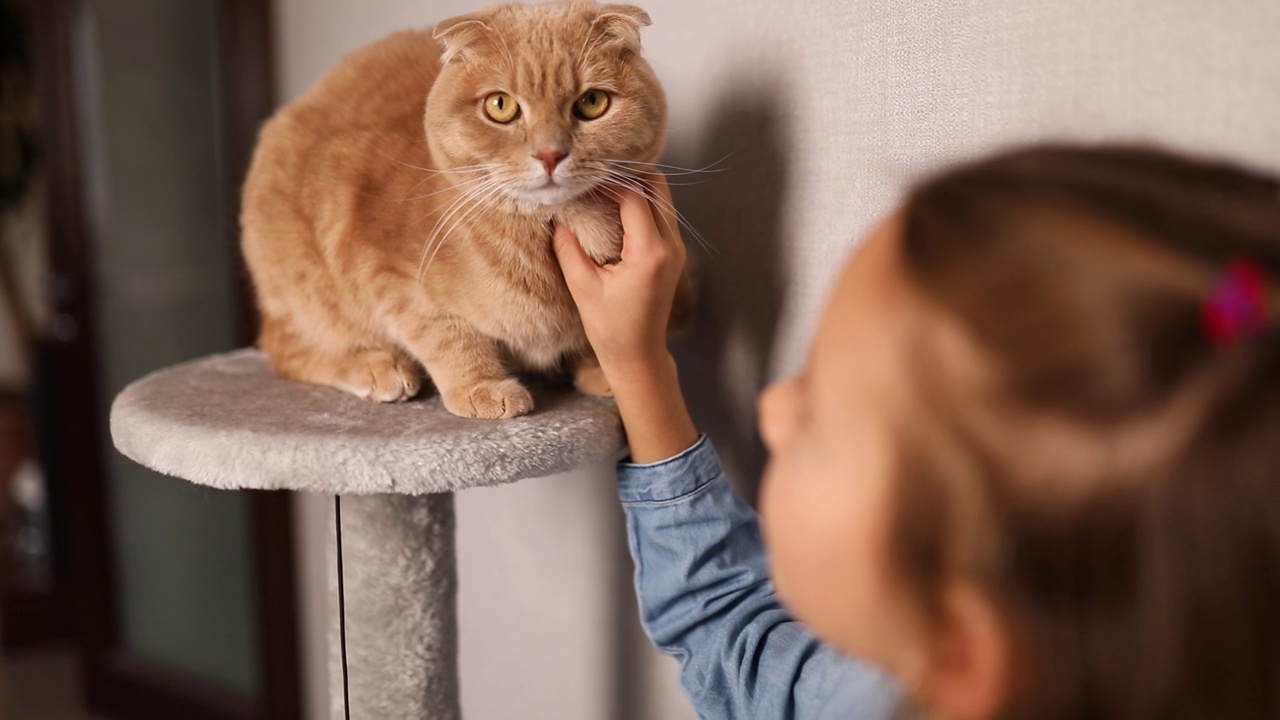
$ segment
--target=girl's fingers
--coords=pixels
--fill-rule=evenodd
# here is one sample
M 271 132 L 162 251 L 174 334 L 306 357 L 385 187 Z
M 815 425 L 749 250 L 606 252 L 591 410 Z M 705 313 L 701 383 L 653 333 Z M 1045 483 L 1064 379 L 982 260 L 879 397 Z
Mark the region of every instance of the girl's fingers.
M 679 236 L 677 219 L 675 215 L 675 207 L 669 184 L 664 174 L 657 173 L 650 182 L 657 200 L 654 205 L 659 217 L 664 238 L 670 241 L 676 241 Z
M 662 234 L 654 220 L 653 211 L 649 205 L 649 199 L 634 190 L 624 190 L 617 194 L 618 206 L 622 219 L 622 259 L 623 263 L 632 258 L 651 258 L 663 249 L 664 242 Z
M 624 259 L 637 253 L 648 253 L 664 247 L 683 252 L 683 242 L 680 236 L 677 216 L 669 185 L 664 175 L 657 173 L 651 179 L 644 181 L 650 188 L 642 193 L 630 188 L 610 188 L 606 193 L 619 204 L 621 219 L 624 230 L 624 245 L 622 253 Z
M 624 231 L 624 240 L 623 255 L 651 250 L 663 244 L 663 238 L 656 222 L 648 199 L 634 190 L 625 189 L 619 191 L 616 198 L 619 204 L 621 220 Z

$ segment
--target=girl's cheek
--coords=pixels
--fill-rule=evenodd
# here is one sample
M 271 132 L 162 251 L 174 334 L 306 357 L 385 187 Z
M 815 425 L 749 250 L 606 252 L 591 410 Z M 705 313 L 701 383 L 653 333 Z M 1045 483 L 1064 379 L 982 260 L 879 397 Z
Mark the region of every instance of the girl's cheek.
M 758 500 L 762 535 L 769 555 L 769 572 L 776 590 L 784 603 L 789 603 L 790 586 L 787 580 L 790 550 L 787 533 L 790 521 L 787 517 L 786 505 L 781 496 L 786 492 L 786 476 L 778 457 L 774 455 L 770 459 L 764 472 Z
M 814 554 L 811 526 L 814 504 L 824 504 L 820 489 L 814 482 L 803 452 L 794 443 L 771 455 L 763 477 L 759 498 L 761 528 L 769 557 L 770 574 L 776 589 L 784 603 L 794 609 L 804 609 L 817 581 L 810 569 Z
M 772 451 L 762 475 L 758 499 L 758 508 L 761 518 L 761 529 L 770 553 L 786 548 L 786 532 L 795 520 L 794 511 L 789 495 L 796 491 L 795 485 L 798 481 L 786 452 Z
M 758 499 L 758 509 L 760 514 L 762 530 L 767 543 L 772 532 L 772 528 L 775 515 L 775 496 L 779 482 L 777 468 L 778 462 L 776 456 L 771 456 L 767 463 L 762 476 Z

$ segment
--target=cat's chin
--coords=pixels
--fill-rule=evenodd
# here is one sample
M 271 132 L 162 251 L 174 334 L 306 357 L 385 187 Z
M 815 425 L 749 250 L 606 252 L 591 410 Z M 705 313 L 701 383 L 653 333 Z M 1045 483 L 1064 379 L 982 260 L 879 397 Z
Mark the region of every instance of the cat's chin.
M 587 187 L 569 187 L 561 185 L 543 187 L 530 190 L 522 190 L 516 193 L 512 193 L 511 197 L 520 213 L 531 215 L 540 215 L 558 210 L 583 197 L 591 189 Z

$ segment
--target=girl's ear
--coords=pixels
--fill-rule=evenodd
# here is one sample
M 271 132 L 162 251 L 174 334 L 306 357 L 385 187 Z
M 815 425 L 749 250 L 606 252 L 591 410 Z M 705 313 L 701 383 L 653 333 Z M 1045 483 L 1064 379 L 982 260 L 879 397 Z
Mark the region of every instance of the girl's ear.
M 929 708 L 941 716 L 961 720 L 987 720 L 995 716 L 1008 699 L 1010 664 L 1007 630 L 989 600 L 972 584 L 964 581 L 954 581 L 945 593 L 945 618 L 930 642 L 928 668 L 922 685 L 923 699 Z

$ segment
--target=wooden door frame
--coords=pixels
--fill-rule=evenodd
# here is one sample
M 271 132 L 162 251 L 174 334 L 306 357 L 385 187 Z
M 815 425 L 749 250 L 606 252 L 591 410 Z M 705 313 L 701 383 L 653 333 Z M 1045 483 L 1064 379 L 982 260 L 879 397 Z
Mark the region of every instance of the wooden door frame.
M 236 696 L 229 691 L 130 654 L 123 646 L 115 597 L 116 581 L 105 466 L 112 451 L 104 447 L 98 389 L 92 246 L 85 206 L 74 71 L 74 35 L 79 0 L 38 0 L 31 4 L 34 66 L 41 117 L 41 142 L 48 193 L 50 260 L 54 273 L 54 311 L 74 322 L 75 336 L 50 350 L 51 401 L 55 415 L 53 446 L 58 449 L 68 504 L 73 617 L 78 620 L 85 699 L 91 710 L 105 716 L 131 720 L 300 720 L 301 702 L 291 497 L 286 493 L 249 492 L 253 583 L 260 642 L 257 649 L 263 692 L 257 700 Z M 235 260 L 240 341 L 248 343 L 255 334 L 251 297 L 238 246 L 239 192 L 260 124 L 273 109 L 270 0 L 218 0 L 218 34 L 227 212 L 227 250 Z

